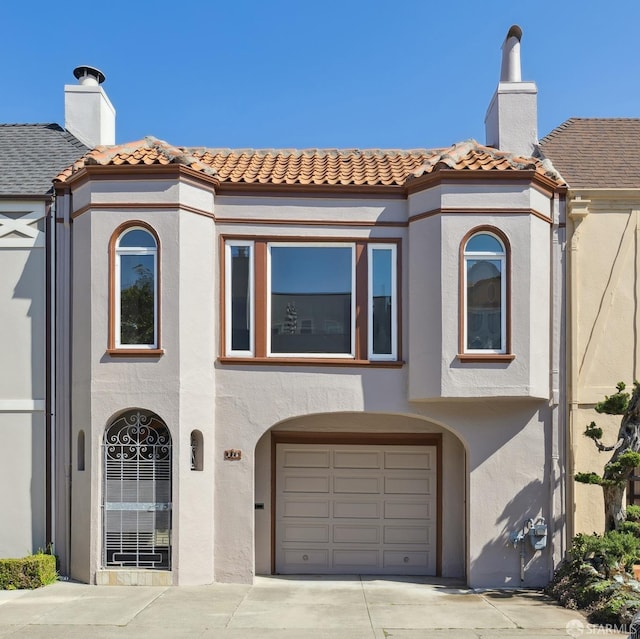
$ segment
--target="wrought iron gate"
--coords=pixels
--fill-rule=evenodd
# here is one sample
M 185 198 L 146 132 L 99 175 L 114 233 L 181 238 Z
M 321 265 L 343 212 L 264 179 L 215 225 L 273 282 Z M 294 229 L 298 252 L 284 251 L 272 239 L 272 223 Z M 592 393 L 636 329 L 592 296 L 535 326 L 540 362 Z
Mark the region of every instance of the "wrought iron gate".
M 168 429 L 159 417 L 151 412 L 137 410 L 127 412 L 116 420 L 106 431 L 103 448 L 103 566 L 109 566 L 171 569 L 172 457 L 171 437 Z

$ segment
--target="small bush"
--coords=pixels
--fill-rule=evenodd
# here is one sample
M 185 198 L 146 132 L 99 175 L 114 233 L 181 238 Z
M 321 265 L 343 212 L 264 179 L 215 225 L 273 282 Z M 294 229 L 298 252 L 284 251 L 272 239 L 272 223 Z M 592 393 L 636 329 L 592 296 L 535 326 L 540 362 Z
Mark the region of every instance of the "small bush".
M 4 590 L 25 589 L 34 589 L 55 582 L 57 577 L 55 556 L 41 553 L 18 559 L 0 559 L 0 589 Z
M 610 570 L 630 570 L 634 562 L 640 560 L 640 538 L 632 531 L 610 531 L 601 536 L 597 534 L 589 535 L 579 534 L 574 538 L 572 546 L 569 552 L 572 559 L 590 563 L 599 570 L 601 565 Z M 624 522 L 633 525 L 634 522 Z
M 640 522 L 640 505 L 628 505 L 626 511 L 627 521 L 636 522 Z

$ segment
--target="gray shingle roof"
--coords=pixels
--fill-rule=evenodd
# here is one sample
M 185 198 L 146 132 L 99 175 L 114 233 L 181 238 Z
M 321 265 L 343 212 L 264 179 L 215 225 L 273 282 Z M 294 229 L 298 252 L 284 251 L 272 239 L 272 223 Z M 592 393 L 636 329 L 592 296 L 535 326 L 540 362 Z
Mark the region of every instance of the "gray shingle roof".
M 0 124 L 0 197 L 5 196 L 44 195 L 52 191 L 52 179 L 65 168 L 88 151 L 88 148 L 72 135 L 55 123 L 49 124 Z
M 571 188 L 577 189 L 602 188 L 640 188 L 640 119 L 632 118 L 571 118 L 546 135 L 539 143 L 540 150 L 553 164 Z

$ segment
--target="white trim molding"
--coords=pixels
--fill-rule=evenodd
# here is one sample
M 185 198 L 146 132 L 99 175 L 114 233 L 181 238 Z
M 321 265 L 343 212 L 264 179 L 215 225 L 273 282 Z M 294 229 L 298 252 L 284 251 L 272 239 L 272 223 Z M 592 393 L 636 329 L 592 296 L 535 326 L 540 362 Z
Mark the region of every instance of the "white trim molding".
M 35 202 L 1 202 L 0 207 L 0 248 L 29 248 L 45 246 L 45 236 L 42 221 L 45 217 L 46 211 L 43 203 Z
M 0 412 L 43 412 L 45 409 L 45 400 L 31 399 L 0 399 Z

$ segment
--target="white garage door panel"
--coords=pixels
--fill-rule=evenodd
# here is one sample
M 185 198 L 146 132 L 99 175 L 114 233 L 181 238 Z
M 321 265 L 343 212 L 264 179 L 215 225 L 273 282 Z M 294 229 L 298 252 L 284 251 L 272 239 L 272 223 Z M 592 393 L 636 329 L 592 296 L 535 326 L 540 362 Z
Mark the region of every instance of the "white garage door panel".
M 286 550 L 284 554 L 284 559 L 287 565 L 291 566 L 297 572 L 305 573 L 307 572 L 326 571 L 329 566 L 329 550 L 294 550 Z
M 369 544 L 373 543 L 378 544 L 380 541 L 380 531 L 378 526 L 370 526 L 356 525 L 352 526 L 340 525 L 334 525 L 333 530 L 333 541 L 337 543 L 352 543 Z
M 411 502 L 385 501 L 384 506 L 384 515 L 385 519 L 430 519 L 430 504 L 423 502 Z
M 329 541 L 329 526 L 325 525 L 316 526 L 308 525 L 285 525 L 283 538 L 285 542 L 320 543 L 324 543 Z
M 379 554 L 377 550 L 333 550 L 333 566 L 340 571 L 356 569 L 378 569 L 378 565 Z
M 343 493 L 364 494 L 368 493 L 377 494 L 381 491 L 381 477 L 358 477 L 334 476 L 334 493 Z
M 417 469 L 432 470 L 434 467 L 432 453 L 428 452 L 387 452 L 385 455 L 385 463 L 384 467 L 388 469 Z
M 284 464 L 284 468 L 328 468 L 330 464 L 330 451 L 326 450 L 319 450 L 307 451 L 294 449 L 285 451 Z
M 429 552 L 420 552 L 384 551 L 384 567 L 398 569 L 411 567 L 413 569 L 417 568 L 427 570 L 429 563 Z
M 436 527 L 436 446 L 329 445 L 278 444 L 276 448 L 276 572 L 287 574 L 326 574 L 337 573 L 434 575 L 436 571 L 435 561 Z
M 330 482 L 328 476 L 320 477 L 312 476 L 293 475 L 285 478 L 285 483 L 284 488 L 285 492 L 290 493 L 302 492 L 307 493 L 328 493 L 330 489 Z
M 385 494 L 422 494 L 427 495 L 431 494 L 428 477 L 414 475 L 410 477 L 385 477 Z
M 387 544 L 420 544 L 429 545 L 431 541 L 430 532 L 430 527 L 424 526 L 384 526 L 384 542 Z
M 333 501 L 333 514 L 334 518 L 356 518 L 361 519 L 373 518 L 378 519 L 381 515 L 381 504 L 378 502 L 359 502 Z
M 364 451 L 360 450 L 348 451 L 335 450 L 333 468 L 366 469 L 377 469 L 381 467 L 382 457 L 381 453 L 372 451 Z
M 283 517 L 290 517 L 325 518 L 329 517 L 330 508 L 328 501 L 301 501 L 284 500 Z

